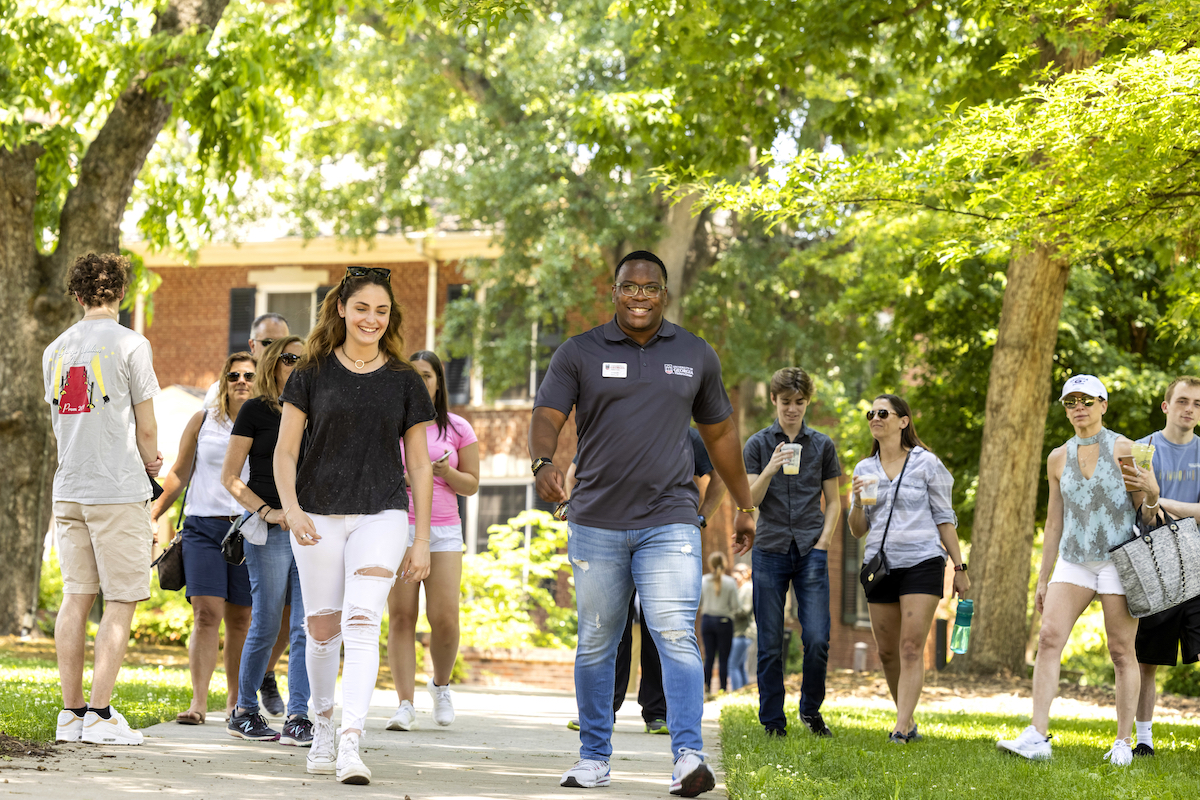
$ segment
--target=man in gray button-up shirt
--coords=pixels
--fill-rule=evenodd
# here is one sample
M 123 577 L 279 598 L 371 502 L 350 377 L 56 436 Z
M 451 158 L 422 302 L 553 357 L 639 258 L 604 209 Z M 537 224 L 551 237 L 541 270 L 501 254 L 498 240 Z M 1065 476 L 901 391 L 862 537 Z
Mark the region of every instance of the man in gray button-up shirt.
M 777 412 L 776 422 L 750 437 L 743 452 L 754 500 L 760 507 L 756 540 L 753 552 L 753 603 L 758 632 L 759 719 L 769 735 L 786 735 L 787 722 L 784 713 L 783 658 L 784 608 L 789 585 L 795 586 L 804 655 L 799 714 L 801 722 L 817 736 L 832 736 L 819 711 L 824 698 L 830 634 L 829 585 L 827 551 L 841 511 L 838 481 L 841 471 L 835 447 L 830 437 L 809 427 L 804 419 L 813 391 L 812 380 L 801 368 L 793 367 L 778 370 L 771 379 L 770 395 Z M 787 444 L 801 445 L 798 474 L 788 475 L 781 468 L 790 456 L 784 451 Z
M 645 618 L 660 655 L 674 758 L 671 793 L 689 797 L 714 788 L 715 777 L 702 752 L 703 676 L 695 630 L 702 569 L 693 455 L 687 430 L 694 418 L 712 461 L 737 506 L 735 554 L 748 551 L 755 535 L 750 490 L 716 354 L 705 341 L 662 318 L 667 301 L 666 269 L 655 255 L 641 250 L 626 256 L 617 267 L 611 293 L 616 312 L 613 321 L 567 340 L 555 354 L 537 397 L 528 438 L 538 494 L 549 503 L 566 500 L 562 474 L 552 462 L 560 431 L 574 407 L 579 441 L 577 480 L 569 509 L 570 539 L 568 549 L 575 580 L 579 625 L 575 678 L 580 727 L 580 760 L 561 777 L 560 785 L 587 788 L 609 785 L 614 661 L 632 591 L 637 588 Z

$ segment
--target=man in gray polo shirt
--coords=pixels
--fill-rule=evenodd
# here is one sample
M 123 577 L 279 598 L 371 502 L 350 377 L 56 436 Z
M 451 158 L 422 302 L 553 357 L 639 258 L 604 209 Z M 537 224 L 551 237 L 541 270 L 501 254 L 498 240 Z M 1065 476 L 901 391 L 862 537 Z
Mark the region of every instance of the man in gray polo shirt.
M 783 641 L 785 622 L 785 602 L 790 585 L 795 587 L 797 617 L 802 627 L 803 663 L 799 714 L 801 722 L 816 736 L 832 736 L 819 711 L 825 695 L 830 629 L 830 592 L 827 551 L 841 512 L 838 478 L 842 473 L 834 444 L 828 436 L 809 427 L 804 420 L 813 392 L 813 381 L 803 369 L 792 367 L 776 370 L 770 382 L 770 396 L 778 415 L 774 423 L 750 437 L 743 454 L 751 482 L 752 500 L 761 505 L 753 554 L 753 604 L 758 633 L 759 718 L 768 735 L 786 736 Z M 794 443 L 801 446 L 800 463 L 795 475 L 781 468 L 791 459 L 785 447 Z
M 547 502 L 565 501 L 562 472 L 552 463 L 560 431 L 574 406 L 579 444 L 577 483 L 571 497 L 569 554 L 575 579 L 579 625 L 575 680 L 580 723 L 580 760 L 561 777 L 560 785 L 587 788 L 609 785 L 615 655 L 634 588 L 639 592 L 645 617 L 660 654 L 674 759 L 670 794 L 690 797 L 713 788 L 716 780 L 702 749 L 703 675 L 695 631 L 702 569 L 693 456 L 687 429 L 694 417 L 714 465 L 738 507 L 734 553 L 746 553 L 753 544 L 754 532 L 750 491 L 717 355 L 705 341 L 662 318 L 667 299 L 666 268 L 652 252 L 634 251 L 619 262 L 611 292 L 616 314 L 612 321 L 568 340 L 555 354 L 537 397 L 528 438 L 538 493 Z

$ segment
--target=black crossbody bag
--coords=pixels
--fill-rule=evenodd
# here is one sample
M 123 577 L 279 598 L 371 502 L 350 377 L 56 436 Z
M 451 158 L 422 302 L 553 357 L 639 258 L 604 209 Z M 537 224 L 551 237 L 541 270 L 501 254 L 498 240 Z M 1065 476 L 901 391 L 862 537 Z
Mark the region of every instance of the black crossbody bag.
M 912 454 L 911 449 L 906 458 L 900 474 L 897 478 L 893 494 L 893 498 L 879 550 L 871 559 L 864 564 L 860 572 L 860 582 L 868 599 L 874 590 L 891 571 L 884 550 L 885 544 L 895 506 L 898 500 L 898 494 L 903 477 Z

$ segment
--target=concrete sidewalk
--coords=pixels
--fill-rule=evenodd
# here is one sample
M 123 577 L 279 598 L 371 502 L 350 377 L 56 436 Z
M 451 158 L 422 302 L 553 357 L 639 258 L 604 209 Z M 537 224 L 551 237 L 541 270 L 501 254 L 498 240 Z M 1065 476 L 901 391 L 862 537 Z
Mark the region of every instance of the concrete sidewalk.
M 269 743 L 251 743 L 228 736 L 218 713 L 210 712 L 208 724 L 194 727 L 167 722 L 142 730 L 147 739 L 141 747 L 58 745 L 58 758 L 39 761 L 14 759 L 0 768 L 0 796 L 86 800 L 113 800 L 157 791 L 198 800 L 353 797 L 416 800 L 423 798 L 490 798 L 576 800 L 593 796 L 604 798 L 667 798 L 671 767 L 669 736 L 646 734 L 632 695 L 620 711 L 613 740 L 612 785 L 605 789 L 588 790 L 559 788 L 558 778 L 578 758 L 578 734 L 565 726 L 575 714 L 575 697 L 562 694 L 489 692 L 467 689 L 454 692 L 457 718 L 452 727 L 440 728 L 432 721 L 430 696 L 419 688 L 415 702 L 421 729 L 410 733 L 385 731 L 384 724 L 394 710 L 395 694 L 376 691 L 363 743 L 363 758 L 374 774 L 370 786 L 342 786 L 331 776 L 311 776 L 304 771 L 306 750 Z M 716 708 L 705 706 L 704 739 L 718 777 L 718 789 L 701 797 L 726 797 L 717 741 Z

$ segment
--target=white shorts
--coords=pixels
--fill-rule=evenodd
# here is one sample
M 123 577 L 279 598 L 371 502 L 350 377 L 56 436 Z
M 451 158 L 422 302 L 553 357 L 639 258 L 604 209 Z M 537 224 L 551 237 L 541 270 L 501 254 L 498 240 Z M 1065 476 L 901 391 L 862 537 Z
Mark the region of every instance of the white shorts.
M 1099 594 L 1126 595 L 1125 590 L 1121 584 L 1115 565 L 1110 561 L 1092 561 L 1079 564 L 1066 561 L 1060 558 L 1057 563 L 1049 583 L 1066 583 L 1090 589 Z
M 441 526 L 431 526 L 430 537 L 430 552 L 462 552 L 464 548 L 464 542 L 461 524 Z M 412 547 L 415 542 L 415 525 L 409 524 L 409 531 L 408 546 Z

